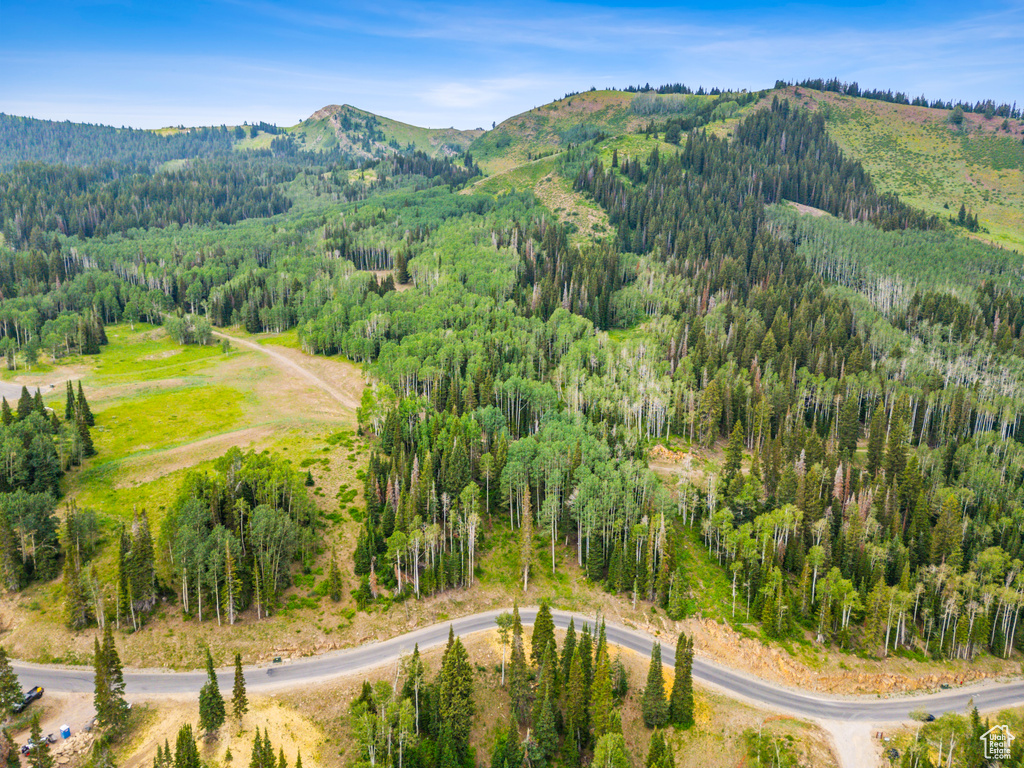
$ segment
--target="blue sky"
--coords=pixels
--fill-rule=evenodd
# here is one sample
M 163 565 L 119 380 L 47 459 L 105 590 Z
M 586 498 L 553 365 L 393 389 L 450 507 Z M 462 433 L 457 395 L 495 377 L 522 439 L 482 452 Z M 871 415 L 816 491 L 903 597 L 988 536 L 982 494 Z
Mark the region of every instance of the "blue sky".
M 470 128 L 485 126 L 573 91 L 646 82 L 748 88 L 770 87 L 776 80 L 828 75 L 933 98 L 1024 100 L 1024 0 L 906 2 L 772 3 L 763 0 L 630 3 L 626 2 L 410 3 L 402 0 L 360 4 L 314 0 L 181 0 L 141 1 L 0 0 L 0 112 L 46 118 L 146 127 L 232 123 L 260 120 L 291 126 L 326 104 L 347 103 L 421 126 Z

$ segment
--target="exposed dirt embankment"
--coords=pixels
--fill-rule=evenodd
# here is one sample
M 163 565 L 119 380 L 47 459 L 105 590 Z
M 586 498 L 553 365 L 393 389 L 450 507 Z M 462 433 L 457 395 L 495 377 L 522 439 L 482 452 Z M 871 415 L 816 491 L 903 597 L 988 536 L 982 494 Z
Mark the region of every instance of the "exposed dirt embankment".
M 970 663 L 961 661 L 942 664 L 927 664 L 899 658 L 871 660 L 820 651 L 820 669 L 814 669 L 782 648 L 768 646 L 758 640 L 744 637 L 728 626 L 710 620 L 692 619 L 685 622 L 687 634 L 693 634 L 696 653 L 717 662 L 761 678 L 804 690 L 835 694 L 895 694 L 938 690 L 941 685 L 958 686 L 1003 678 L 1018 671 L 1018 665 L 986 657 Z

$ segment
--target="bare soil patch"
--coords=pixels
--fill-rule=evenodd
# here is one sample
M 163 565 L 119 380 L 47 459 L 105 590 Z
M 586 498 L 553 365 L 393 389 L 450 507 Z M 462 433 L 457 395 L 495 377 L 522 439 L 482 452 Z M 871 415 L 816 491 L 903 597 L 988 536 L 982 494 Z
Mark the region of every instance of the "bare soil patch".
M 785 203 L 794 208 L 801 213 L 811 215 L 817 217 L 824 217 L 831 216 L 830 213 L 821 209 L 787 200 Z
M 295 765 L 297 755 L 301 751 L 303 764 L 319 768 L 325 765 L 322 754 L 327 745 L 321 728 L 314 719 L 302 715 L 273 698 L 261 696 L 249 696 L 249 711 L 242 719 L 240 725 L 230 717 L 212 741 L 199 740 L 200 756 L 206 765 L 248 764 L 256 731 L 266 729 L 275 751 L 282 749 L 290 767 Z M 147 768 L 151 766 L 158 747 L 167 743 L 174 744 L 178 732 L 182 725 L 190 723 L 198 736 L 198 692 L 197 696 L 169 702 L 165 699 L 151 703 L 156 715 L 134 735 L 132 742 L 125 751 L 129 753 L 119 764 L 126 768 Z M 232 753 L 231 764 L 225 760 L 228 750 Z M 229 698 L 230 692 L 224 691 L 224 695 Z
M 540 180 L 535 186 L 533 190 L 543 204 L 557 216 L 561 222 L 575 224 L 580 235 L 587 237 L 598 237 L 602 233 L 608 231 L 609 226 L 606 212 L 595 205 L 589 204 L 582 195 L 572 190 L 567 180 L 552 172 Z

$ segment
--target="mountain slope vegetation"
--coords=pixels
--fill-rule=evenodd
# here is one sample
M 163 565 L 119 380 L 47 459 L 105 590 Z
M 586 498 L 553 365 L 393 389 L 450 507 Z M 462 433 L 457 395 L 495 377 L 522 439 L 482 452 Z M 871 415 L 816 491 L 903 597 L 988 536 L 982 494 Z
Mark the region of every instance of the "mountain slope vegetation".
M 112 617 L 123 629 L 158 622 L 157 600 L 183 621 L 233 626 L 334 602 L 379 617 L 399 604 L 496 588 L 509 597 L 543 576 L 558 585 L 570 570 L 589 586 L 678 621 L 701 606 L 760 639 L 873 656 L 1002 663 L 1020 658 L 1024 598 L 1024 287 L 1016 254 L 967 238 L 997 234 L 983 209 L 935 206 L 941 191 L 897 190 L 890 166 L 861 162 L 854 135 L 843 144 L 845 97 L 806 98 L 804 88 L 752 93 L 689 93 L 682 88 L 579 93 L 514 118 L 482 136 L 418 130 L 347 107 L 324 108 L 295 129 L 212 130 L 217 156 L 173 157 L 154 139 L 129 136 L 125 166 L 54 160 L 52 138 L 72 129 L 32 124 L 40 160 L 2 173 L 4 244 L 0 257 L 0 337 L 10 365 L 56 365 L 73 355 L 103 354 L 104 326 L 150 320 L 182 344 L 206 344 L 217 326 L 252 334 L 287 333 L 307 354 L 342 357 L 359 365 L 368 382 L 356 418 L 369 447 L 359 489 L 339 489 L 338 510 L 315 504 L 314 456 L 292 460 L 233 450 L 164 493 L 159 531 L 148 532 L 144 518 L 114 534 L 115 510 L 94 511 L 108 526 L 95 551 L 79 553 L 71 532 L 61 538 L 45 576 L 63 563 L 62 593 L 77 630 Z M 508 684 L 522 726 L 545 731 L 544 758 L 575 765 L 600 750 L 586 720 L 582 652 L 561 661 L 577 693 L 559 700 L 547 648 L 533 647 L 536 680 Z M 458 744 L 434 721 L 438 759 L 463 762 L 470 712 L 460 705 Z M 31 558 L 30 539 L 0 503 L 0 524 Z M 31 439 L 39 452 L 72 428 L 56 419 Z M 993 169 L 1016 155 L 978 150 L 971 135 L 962 146 Z M 695 551 L 701 559 L 721 589 L 705 595 L 695 582 Z M 681 458 L 668 479 L 651 469 L 654 451 Z M 461 658 L 440 685 L 465 689 Z M 44 418 L 28 406 L 8 423 Z M 100 556 L 116 566 L 95 574 Z M 57 530 L 47 506 L 42 525 Z
M 310 151 L 338 151 L 358 161 L 376 159 L 400 152 L 420 151 L 432 157 L 452 157 L 462 154 L 483 130 L 432 129 L 422 128 L 370 113 L 348 105 L 330 105 L 317 111 L 306 120 L 286 131 L 302 149 Z M 242 144 L 243 148 L 257 145 L 262 137 L 256 136 L 250 145 Z
M 1024 246 L 1024 121 L 982 113 L 963 113 L 956 119 L 952 110 L 884 102 L 791 86 L 783 91 L 805 106 L 826 116 L 829 133 L 850 156 L 859 159 L 882 190 L 896 193 L 908 203 L 944 218 L 956 215 L 961 205 L 978 216 L 982 231 L 978 236 L 991 242 L 1019 250 Z

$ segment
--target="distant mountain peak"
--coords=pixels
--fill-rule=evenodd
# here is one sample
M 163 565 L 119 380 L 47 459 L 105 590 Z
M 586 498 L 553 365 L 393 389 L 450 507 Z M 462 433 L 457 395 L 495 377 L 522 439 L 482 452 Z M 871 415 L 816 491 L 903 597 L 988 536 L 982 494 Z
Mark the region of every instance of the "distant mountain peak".
M 342 111 L 348 109 L 352 108 L 348 105 L 339 105 L 334 104 L 330 105 L 327 105 L 316 111 L 307 119 L 308 121 L 319 120 L 329 118 Z

